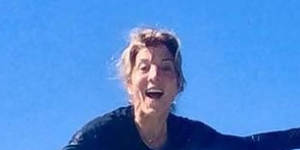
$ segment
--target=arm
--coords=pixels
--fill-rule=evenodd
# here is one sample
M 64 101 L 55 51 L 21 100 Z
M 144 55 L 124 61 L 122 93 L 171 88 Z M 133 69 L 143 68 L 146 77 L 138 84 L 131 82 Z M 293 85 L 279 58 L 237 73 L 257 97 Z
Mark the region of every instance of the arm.
M 300 128 L 293 128 L 295 129 L 291 129 L 283 131 L 279 131 L 263 133 L 258 134 L 247 137 L 251 139 L 253 143 L 257 150 L 266 150 L 264 149 L 273 150 L 289 150 L 293 149 L 300 148 Z
M 290 150 L 300 148 L 300 128 L 296 128 L 294 129 L 287 130 L 283 131 L 280 131 L 261 133 L 250 136 L 245 137 L 241 137 L 229 135 L 224 135 L 220 134 L 216 136 L 215 141 L 212 145 L 214 149 L 235 150 Z

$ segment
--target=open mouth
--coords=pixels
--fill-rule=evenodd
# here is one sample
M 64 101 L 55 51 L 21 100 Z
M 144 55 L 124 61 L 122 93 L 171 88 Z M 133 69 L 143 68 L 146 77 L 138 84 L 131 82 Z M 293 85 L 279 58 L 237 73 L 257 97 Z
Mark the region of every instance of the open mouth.
M 146 96 L 147 96 L 153 99 L 158 99 L 162 97 L 164 93 L 163 92 L 161 89 L 154 88 L 150 88 L 145 91 Z

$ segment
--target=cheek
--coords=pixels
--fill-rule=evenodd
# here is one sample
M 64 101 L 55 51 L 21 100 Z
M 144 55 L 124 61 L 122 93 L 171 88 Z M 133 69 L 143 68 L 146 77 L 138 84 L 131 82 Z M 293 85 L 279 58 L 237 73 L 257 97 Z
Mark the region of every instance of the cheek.
M 171 78 L 173 79 L 165 80 L 166 82 L 164 83 L 168 86 L 166 87 L 170 97 L 175 98 L 175 97 L 177 94 L 178 89 L 177 80 L 176 78 Z
M 139 91 L 143 91 L 146 86 L 147 80 L 145 79 L 146 78 L 140 75 L 132 75 L 132 90 L 133 88 L 135 92 Z
M 172 86 L 172 94 L 175 99 L 176 96 L 178 91 L 178 87 L 177 82 L 174 82 Z
M 166 83 L 170 85 L 168 86 L 171 86 L 172 89 L 175 88 L 177 89 L 177 81 L 178 83 L 176 76 L 177 75 L 171 74 L 167 74 L 165 77 L 164 81 L 168 82 Z

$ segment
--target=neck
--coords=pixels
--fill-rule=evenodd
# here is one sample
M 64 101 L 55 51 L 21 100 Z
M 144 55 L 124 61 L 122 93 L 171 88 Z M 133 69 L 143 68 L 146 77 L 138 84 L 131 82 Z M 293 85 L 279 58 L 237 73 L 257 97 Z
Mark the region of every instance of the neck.
M 138 130 L 141 137 L 145 144 L 149 147 L 153 149 L 157 149 L 163 146 L 167 138 L 167 121 L 168 113 L 162 114 L 146 114 L 143 112 L 139 110 L 135 110 L 134 113 L 135 119 L 134 119 Z

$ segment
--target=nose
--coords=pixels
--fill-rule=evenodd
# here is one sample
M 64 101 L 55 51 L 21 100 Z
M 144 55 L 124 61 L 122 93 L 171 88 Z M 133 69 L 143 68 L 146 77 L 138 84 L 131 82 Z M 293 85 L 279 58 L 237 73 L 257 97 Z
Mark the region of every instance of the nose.
M 158 66 L 154 65 L 153 64 L 150 68 L 148 77 L 149 81 L 156 82 L 160 81 L 160 71 Z

